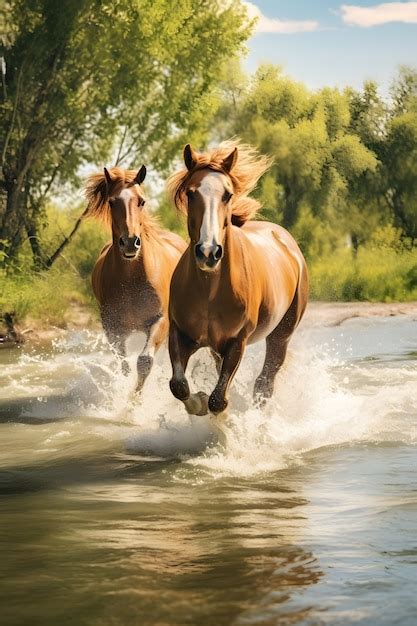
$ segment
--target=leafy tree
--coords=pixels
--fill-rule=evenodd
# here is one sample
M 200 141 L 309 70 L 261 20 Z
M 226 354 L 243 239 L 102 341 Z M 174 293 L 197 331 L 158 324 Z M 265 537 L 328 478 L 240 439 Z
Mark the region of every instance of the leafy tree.
M 0 209 L 0 257 L 11 261 L 28 235 L 37 265 L 50 265 L 55 255 L 46 260 L 37 233 L 46 217 L 43 208 L 50 192 L 58 189 L 62 192 L 71 184 L 79 184 L 77 176 L 82 165 L 90 162 L 101 163 L 115 153 L 117 163 L 127 166 L 148 160 L 161 169 L 170 161 L 185 133 L 197 136 L 199 129 L 214 105 L 213 89 L 219 80 L 224 63 L 236 55 L 249 35 L 251 26 L 244 8 L 238 0 L 225 3 L 220 0 L 69 0 L 11 0 L 3 9 L 1 21 L 4 25 L 2 41 L 2 78 L 0 148 L 0 197 L 4 202 Z
M 260 150 L 273 156 L 275 165 L 263 181 L 262 192 L 267 203 L 274 208 L 265 212 L 269 218 L 281 221 L 286 227 L 293 228 L 300 216 L 301 207 L 308 206 L 314 216 L 334 223 L 345 221 L 349 191 L 354 181 L 366 171 L 373 171 L 377 164 L 373 154 L 350 128 L 351 117 L 347 95 L 336 90 L 327 88 L 312 94 L 302 85 L 282 75 L 278 67 L 264 66 L 258 70 L 250 87 L 241 100 L 232 131 L 258 146 Z
M 366 84 L 363 93 L 350 92 L 351 127 L 365 145 L 376 155 L 378 166 L 373 172 L 366 172 L 357 182 L 353 195 L 354 201 L 362 213 L 375 216 L 385 223 L 393 222 L 396 226 L 401 228 L 405 235 L 414 239 L 417 234 L 417 72 L 405 67 L 400 69 L 399 75 L 392 85 L 390 105 L 386 104 L 378 94 L 376 85 L 372 83 Z

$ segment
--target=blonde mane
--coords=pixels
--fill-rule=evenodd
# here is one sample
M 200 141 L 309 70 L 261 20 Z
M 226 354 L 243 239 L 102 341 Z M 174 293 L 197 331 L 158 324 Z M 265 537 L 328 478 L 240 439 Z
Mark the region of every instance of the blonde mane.
M 92 174 L 87 177 L 86 183 L 84 191 L 88 202 L 87 208 L 84 214 L 85 217 L 92 217 L 100 220 L 108 226 L 111 226 L 111 214 L 109 202 L 109 198 L 113 196 L 119 195 L 122 190 L 131 186 L 137 174 L 137 170 L 127 170 L 117 167 L 108 168 L 112 181 L 110 185 L 107 183 L 104 171 Z
M 236 163 L 228 175 L 234 187 L 234 196 L 232 202 L 232 223 L 237 226 L 241 226 L 247 221 L 254 218 L 261 207 L 261 203 L 253 198 L 249 197 L 249 193 L 254 189 L 258 181 L 271 165 L 273 159 L 259 154 L 253 147 L 242 143 L 238 139 L 222 142 L 218 147 L 197 155 L 198 159 L 191 172 L 185 168 L 171 176 L 167 183 L 167 190 L 171 200 L 180 212 L 187 214 L 187 205 L 185 191 L 188 180 L 198 170 L 208 168 L 215 171 L 224 172 L 222 165 L 225 158 L 237 147 L 238 155 Z

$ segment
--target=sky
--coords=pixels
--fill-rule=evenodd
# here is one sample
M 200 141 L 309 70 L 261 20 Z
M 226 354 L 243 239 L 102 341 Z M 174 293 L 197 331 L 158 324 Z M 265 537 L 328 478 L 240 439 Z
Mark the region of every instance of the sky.
M 253 72 L 263 61 L 281 65 L 286 74 L 314 89 L 326 86 L 344 87 L 349 85 L 359 89 L 365 80 L 372 79 L 380 84 L 382 93 L 389 95 L 389 86 L 396 74 L 398 67 L 403 64 L 417 67 L 417 1 L 399 1 L 379 3 L 374 0 L 354 0 L 350 2 L 331 0 L 254 0 L 245 3 L 251 15 L 258 15 L 258 21 L 255 34 L 248 43 L 249 53 L 245 62 L 246 69 Z

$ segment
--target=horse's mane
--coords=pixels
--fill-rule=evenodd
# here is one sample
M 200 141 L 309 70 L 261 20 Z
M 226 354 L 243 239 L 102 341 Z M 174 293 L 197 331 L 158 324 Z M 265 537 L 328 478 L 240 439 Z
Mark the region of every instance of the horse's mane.
M 117 167 L 108 168 L 112 181 L 109 187 L 104 172 L 104 171 L 92 174 L 87 177 L 85 188 L 85 195 L 89 204 L 84 214 L 85 217 L 92 217 L 102 221 L 107 225 L 111 225 L 111 215 L 109 203 L 109 198 L 120 193 L 125 188 L 131 186 L 137 173 L 137 170 L 127 170 Z
M 222 143 L 217 147 L 202 153 L 197 154 L 198 159 L 191 172 L 185 168 L 171 176 L 167 183 L 168 194 L 178 210 L 185 214 L 187 213 L 187 206 L 185 192 L 186 185 L 190 177 L 198 170 L 208 168 L 212 170 L 226 173 L 222 166 L 223 161 L 232 151 L 235 147 L 239 148 L 237 160 L 230 173 L 227 173 L 231 180 L 234 188 L 234 196 L 232 202 L 232 223 L 237 226 L 241 226 L 247 221 L 255 217 L 262 204 L 253 198 L 249 197 L 249 193 L 254 189 L 260 177 L 265 173 L 272 163 L 270 158 L 260 154 L 252 147 L 242 143 L 237 139 L 231 139 Z

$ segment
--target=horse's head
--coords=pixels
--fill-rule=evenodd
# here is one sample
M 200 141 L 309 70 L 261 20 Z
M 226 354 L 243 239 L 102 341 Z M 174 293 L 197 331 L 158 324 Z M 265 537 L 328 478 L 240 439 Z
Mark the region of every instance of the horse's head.
M 142 211 L 145 200 L 142 189 L 139 187 L 146 177 L 146 168 L 143 164 L 133 181 L 127 184 L 118 184 L 112 178 L 108 170 L 104 168 L 108 192 L 108 199 L 110 210 L 114 245 L 118 245 L 123 259 L 130 260 L 135 259 L 140 255 L 141 247 Z
M 184 148 L 184 158 L 185 164 L 190 173 L 184 189 L 187 199 L 188 230 L 197 265 L 202 271 L 215 271 L 219 266 L 223 256 L 227 225 L 231 223 L 232 212 L 231 207 L 231 201 L 234 191 L 232 181 L 229 175 L 237 160 L 237 147 L 222 161 L 220 170 L 207 167 L 199 168 L 194 167 L 198 161 L 198 157 L 189 144 Z

